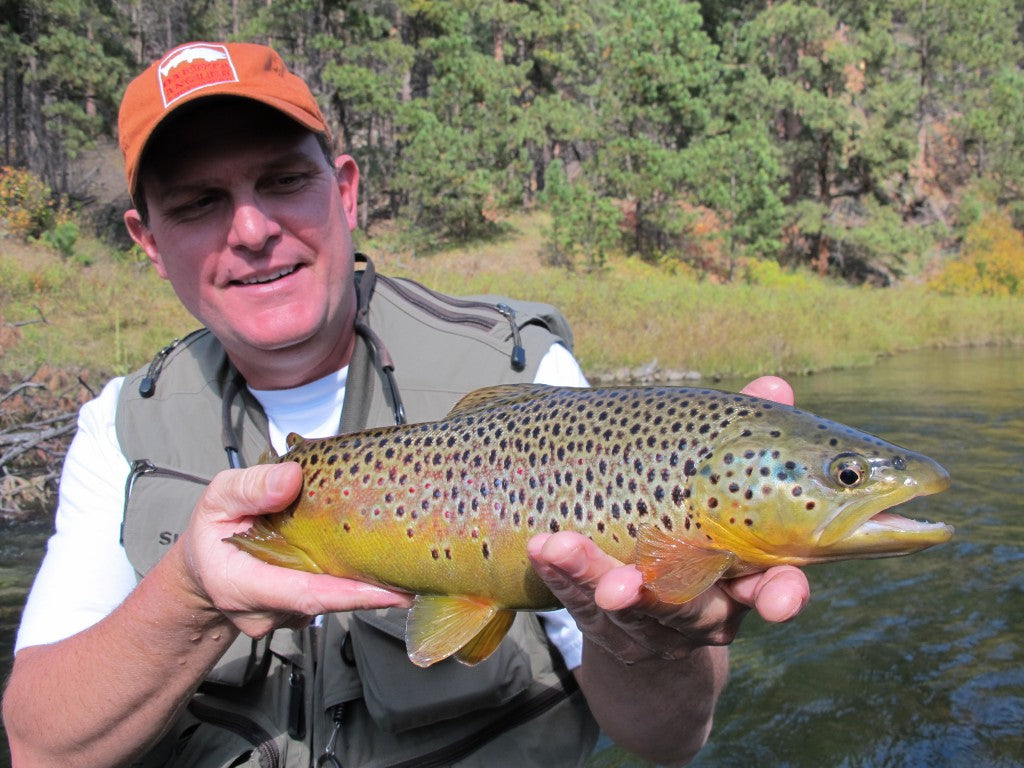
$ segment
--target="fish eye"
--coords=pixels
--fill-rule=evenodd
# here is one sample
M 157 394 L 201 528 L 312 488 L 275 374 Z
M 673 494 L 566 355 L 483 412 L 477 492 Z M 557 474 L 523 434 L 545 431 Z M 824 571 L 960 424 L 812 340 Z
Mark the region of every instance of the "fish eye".
M 829 476 L 841 486 L 847 488 L 854 488 L 860 485 L 867 477 L 869 473 L 867 464 L 863 458 L 855 454 L 841 454 L 832 459 L 829 469 Z

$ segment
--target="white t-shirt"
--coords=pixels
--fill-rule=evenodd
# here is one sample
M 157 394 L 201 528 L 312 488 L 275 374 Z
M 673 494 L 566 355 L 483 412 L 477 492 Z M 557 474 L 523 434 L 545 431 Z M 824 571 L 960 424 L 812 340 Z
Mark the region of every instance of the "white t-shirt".
M 88 628 L 113 611 L 136 586 L 136 574 L 119 542 L 126 482 L 131 469 L 118 444 L 115 426 L 116 407 L 124 378 L 114 378 L 104 388 L 100 395 L 81 408 L 77 430 L 63 467 L 53 536 L 48 541 L 47 550 L 29 595 L 18 632 L 15 649 L 55 642 Z M 291 431 L 310 438 L 334 435 L 340 420 L 348 368 L 293 390 L 252 391 L 268 416 L 272 446 L 279 454 L 286 451 L 285 436 Z M 575 359 L 565 347 L 555 343 L 541 360 L 535 382 L 566 386 L 587 386 L 587 382 Z M 583 638 L 566 610 L 541 614 L 549 637 L 562 654 L 569 669 L 580 665 Z

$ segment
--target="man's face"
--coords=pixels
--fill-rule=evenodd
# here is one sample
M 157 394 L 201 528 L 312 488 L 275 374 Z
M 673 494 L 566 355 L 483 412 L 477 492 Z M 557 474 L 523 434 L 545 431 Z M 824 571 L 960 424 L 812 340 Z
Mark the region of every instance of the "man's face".
M 155 149 L 148 153 L 141 179 L 148 208 L 148 224 L 134 210 L 125 215 L 127 225 L 162 277 L 169 280 L 186 308 L 220 339 L 251 386 L 273 388 L 300 384 L 335 370 L 348 361 L 355 308 L 351 230 L 355 227 L 358 172 L 352 159 L 342 156 L 332 168 L 315 137 L 272 110 L 242 101 L 229 104 L 213 103 L 179 119 L 154 140 Z M 291 382 L 281 378 L 280 365 L 289 360 L 304 367 Z

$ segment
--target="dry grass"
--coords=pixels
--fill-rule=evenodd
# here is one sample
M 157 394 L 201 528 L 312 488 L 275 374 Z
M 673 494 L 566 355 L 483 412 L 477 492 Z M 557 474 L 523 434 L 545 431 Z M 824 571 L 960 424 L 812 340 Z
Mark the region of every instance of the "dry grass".
M 458 294 L 502 294 L 552 303 L 561 308 L 575 328 L 577 354 L 589 375 L 646 365 L 656 360 L 662 370 L 696 370 L 706 377 L 800 372 L 871 364 L 880 355 L 916 348 L 978 344 L 1024 344 L 1024 301 L 943 297 L 913 286 L 894 289 L 855 288 L 802 275 L 783 275 L 769 284 L 716 284 L 631 259 L 615 259 L 600 273 L 571 272 L 546 265 L 542 256 L 544 215 L 512 216 L 506 221 L 507 237 L 467 247 L 418 256 L 398 245 L 400 238 L 391 232 L 360 238 L 360 248 L 372 255 L 381 273 L 409 276 L 440 290 Z M 0 241 L 0 374 L 27 376 L 42 365 L 89 371 L 99 381 L 103 374 L 124 373 L 144 363 L 169 340 L 192 329 L 196 324 L 150 267 L 88 241 L 82 244 L 94 265 L 85 268 L 38 246 L 23 246 L 9 239 Z

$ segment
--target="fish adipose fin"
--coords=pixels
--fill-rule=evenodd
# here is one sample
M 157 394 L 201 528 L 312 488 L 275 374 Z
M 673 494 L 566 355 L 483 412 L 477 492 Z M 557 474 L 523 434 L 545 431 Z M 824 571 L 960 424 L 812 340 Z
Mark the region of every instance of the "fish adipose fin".
M 409 658 L 416 665 L 426 667 L 454 655 L 459 661 L 472 665 L 484 660 L 497 648 L 514 620 L 515 612 L 500 609 L 492 603 L 475 598 L 456 596 L 435 596 L 417 595 L 407 618 L 406 641 Z
M 278 566 L 319 574 L 324 572 L 304 551 L 286 541 L 280 533 L 269 526 L 264 519 L 258 518 L 250 529 L 224 539 L 242 550 L 265 562 Z
M 653 525 L 647 525 L 639 531 L 636 552 L 636 565 L 643 577 L 645 586 L 662 602 L 680 604 L 693 599 L 711 587 L 736 562 L 736 557 L 732 552 L 703 549 L 669 534 Z

